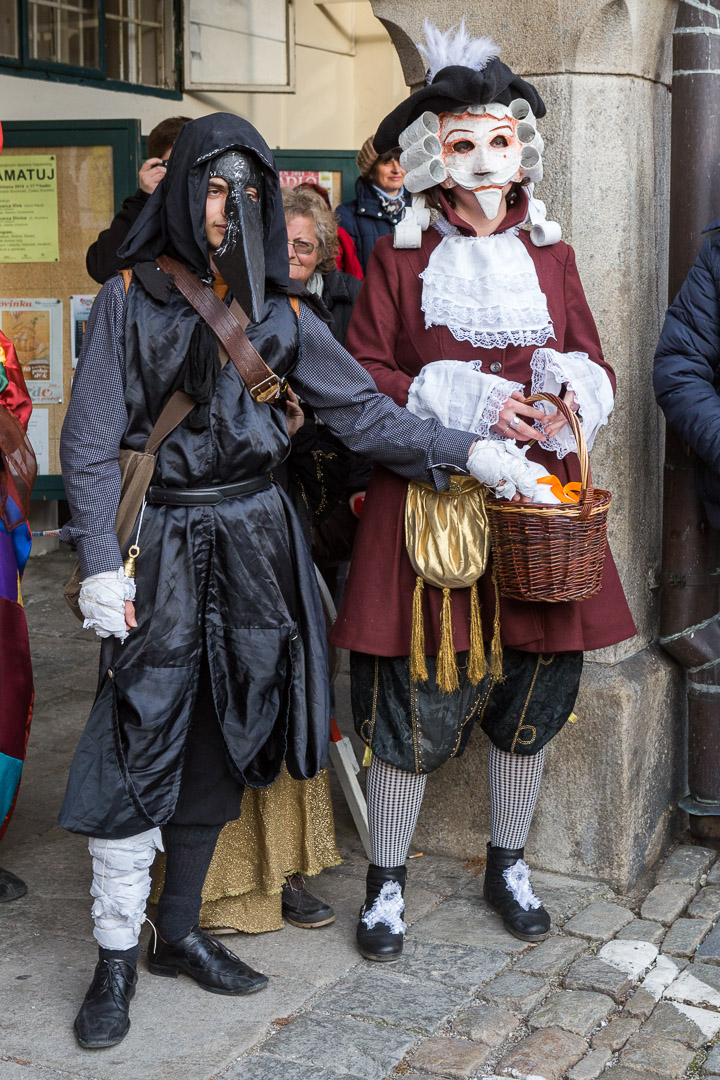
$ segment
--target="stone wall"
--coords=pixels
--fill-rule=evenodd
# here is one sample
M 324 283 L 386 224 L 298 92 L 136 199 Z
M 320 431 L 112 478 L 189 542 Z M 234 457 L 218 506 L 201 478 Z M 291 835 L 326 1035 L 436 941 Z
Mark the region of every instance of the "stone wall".
M 526 0 L 522 5 L 490 0 L 482 8 L 453 6 L 452 21 L 464 15 L 471 32 L 490 35 L 502 45 L 503 60 L 537 85 L 549 109 L 540 125 L 545 143 L 545 176 L 539 192 L 576 252 L 578 265 L 607 356 L 618 376 L 618 401 L 612 420 L 597 440 L 592 460 L 594 482 L 614 492 L 609 536 L 638 630 L 636 638 L 588 657 L 577 709 L 579 723 L 567 727 L 549 749 L 546 775 L 528 847 L 529 859 L 548 868 L 603 877 L 624 888 L 659 856 L 678 824 L 675 800 L 685 792 L 685 711 L 681 673 L 652 646 L 658 630 L 657 582 L 660 568 L 662 431 L 650 381 L 653 354 L 666 305 L 669 211 L 671 54 L 676 0 L 592 0 L 580 7 L 569 0 Z M 416 840 L 420 847 L 472 856 L 482 853 L 487 835 L 487 788 L 483 739 L 477 734 L 464 762 L 453 763 L 431 778 Z M 429 0 L 373 0 L 372 7 L 396 44 L 407 84 L 418 84 L 425 76 L 414 41 L 421 38 L 425 14 L 445 29 L 449 23 L 447 4 Z

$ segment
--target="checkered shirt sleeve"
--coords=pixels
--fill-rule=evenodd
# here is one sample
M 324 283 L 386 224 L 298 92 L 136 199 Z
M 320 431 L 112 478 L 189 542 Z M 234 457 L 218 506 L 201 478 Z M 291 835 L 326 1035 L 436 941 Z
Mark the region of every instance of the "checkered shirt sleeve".
M 307 306 L 300 304 L 300 343 L 299 358 L 289 380 L 296 393 L 308 403 L 317 415 L 345 445 L 407 478 L 429 482 L 439 491 L 448 487 L 449 471 L 466 472 L 468 453 L 477 436 L 467 432 L 445 428 L 435 420 L 421 419 L 395 404 L 388 396 L 379 393 L 370 375 L 335 339 L 326 325 Z
M 115 530 L 115 519 L 121 491 L 121 479 L 118 459 L 121 442 L 127 423 L 125 399 L 124 316 L 125 293 L 122 278 L 117 275 L 102 287 L 92 307 L 80 357 L 74 377 L 71 396 L 60 439 L 60 456 L 64 483 L 72 517 L 59 535 L 62 540 L 76 547 L 83 579 L 95 573 L 117 569 L 123 564 Z

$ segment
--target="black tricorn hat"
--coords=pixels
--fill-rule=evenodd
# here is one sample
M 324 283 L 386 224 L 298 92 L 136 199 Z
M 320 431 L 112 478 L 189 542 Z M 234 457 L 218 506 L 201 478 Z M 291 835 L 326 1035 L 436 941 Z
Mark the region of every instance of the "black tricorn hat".
M 381 122 L 373 141 L 379 155 L 398 146 L 400 134 L 426 110 L 437 114 L 470 105 L 496 103 L 508 105 L 517 97 L 527 101 L 536 117 L 541 118 L 546 114 L 546 107 L 535 87 L 518 76 L 496 56 L 481 70 L 462 65 L 447 66 L 438 71 L 430 83 L 412 94 L 402 102 Z

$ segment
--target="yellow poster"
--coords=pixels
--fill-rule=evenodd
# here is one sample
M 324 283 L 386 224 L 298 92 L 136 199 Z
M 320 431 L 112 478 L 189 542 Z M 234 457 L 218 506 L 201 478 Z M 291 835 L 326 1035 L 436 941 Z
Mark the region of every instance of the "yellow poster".
M 62 334 L 62 301 L 52 298 L 26 298 L 6 299 L 0 298 L 0 329 L 13 342 L 33 404 L 46 404 L 63 401 Z
M 58 229 L 58 197 L 56 159 L 55 155 L 4 155 L 0 163 L 0 263 L 25 263 L 59 261 Z

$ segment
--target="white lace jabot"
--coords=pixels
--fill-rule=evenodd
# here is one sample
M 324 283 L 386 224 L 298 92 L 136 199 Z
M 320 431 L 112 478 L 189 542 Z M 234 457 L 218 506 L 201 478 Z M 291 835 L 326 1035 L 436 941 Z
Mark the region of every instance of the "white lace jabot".
M 447 228 L 439 230 L 446 234 L 431 254 L 427 268 L 419 275 L 423 281 L 422 302 L 426 327 L 445 324 L 457 340 L 468 340 L 478 348 L 504 348 L 510 345 L 523 346 L 542 345 L 555 336 L 545 296 L 541 291 L 534 262 L 513 229 L 486 237 L 453 236 Z

